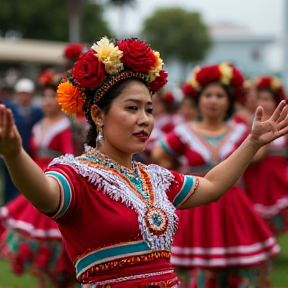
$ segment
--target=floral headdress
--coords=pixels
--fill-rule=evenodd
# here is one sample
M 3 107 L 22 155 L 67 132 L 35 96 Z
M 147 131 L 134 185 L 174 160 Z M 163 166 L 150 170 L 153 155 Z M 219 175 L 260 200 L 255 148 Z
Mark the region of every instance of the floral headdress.
M 48 85 L 52 85 L 56 87 L 57 87 L 59 83 L 61 78 L 61 74 L 57 74 L 54 69 L 51 69 L 49 68 L 42 71 L 38 74 L 38 85 L 39 83 L 40 87 L 44 87 Z
M 183 85 L 182 90 L 184 96 L 197 97 L 203 88 L 203 87 L 212 82 L 218 82 L 225 86 L 233 88 L 232 97 L 236 98 L 237 100 L 242 101 L 243 99 L 243 86 L 244 78 L 240 72 L 232 65 L 228 63 L 222 63 L 217 65 L 202 67 L 203 68 L 198 67 L 195 69 L 192 78 L 188 82 Z
M 155 93 L 167 83 L 167 73 L 162 69 L 163 65 L 159 52 L 153 50 L 145 43 L 136 38 L 131 38 L 120 41 L 114 39 L 110 40 L 106 37 L 104 37 L 90 48 L 90 50 L 80 56 L 72 69 L 67 71 L 66 77 L 64 77 L 57 90 L 58 98 L 57 98 L 62 110 L 68 114 L 76 116 L 83 114 L 82 108 L 85 103 L 91 105 L 98 102 L 109 89 L 123 79 L 134 78 L 142 79 L 145 82 L 151 93 Z
M 257 79 L 255 85 L 257 90 L 265 89 L 269 89 L 272 92 L 275 99 L 279 104 L 281 101 L 286 99 L 284 90 L 281 82 L 278 78 L 271 76 L 262 76 Z
M 162 93 L 161 98 L 165 101 L 171 103 L 173 103 L 175 100 L 175 98 L 173 94 L 169 91 L 166 91 Z

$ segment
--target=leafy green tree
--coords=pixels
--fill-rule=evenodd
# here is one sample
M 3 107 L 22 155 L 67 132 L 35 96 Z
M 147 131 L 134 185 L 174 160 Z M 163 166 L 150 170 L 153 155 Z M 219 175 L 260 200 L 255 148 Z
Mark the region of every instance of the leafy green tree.
M 27 1 L 19 0 L 0 0 L 0 30 L 3 37 L 8 31 L 14 30 L 20 32 L 23 38 L 62 41 L 69 41 L 69 20 L 68 1 L 48 0 L 31 0 Z M 104 35 L 110 36 L 111 32 L 108 27 L 107 23 L 102 18 L 103 7 L 98 4 L 94 1 L 84 0 L 78 0 L 82 1 L 81 32 L 82 39 L 78 41 L 87 42 L 92 42 Z
M 160 52 L 161 56 L 166 62 L 170 60 L 178 60 L 183 66 L 183 77 L 186 73 L 186 68 L 193 64 L 193 65 L 204 59 L 207 52 L 211 45 L 211 42 L 207 27 L 203 22 L 199 13 L 186 11 L 180 8 L 161 8 L 154 13 L 151 17 L 146 19 L 143 26 L 142 37 L 145 40 L 156 50 Z

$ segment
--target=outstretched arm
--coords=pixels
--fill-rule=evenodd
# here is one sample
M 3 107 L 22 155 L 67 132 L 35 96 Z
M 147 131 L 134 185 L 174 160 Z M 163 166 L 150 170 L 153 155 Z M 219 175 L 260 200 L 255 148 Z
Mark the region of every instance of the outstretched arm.
M 243 173 L 259 149 L 263 146 L 288 133 L 288 107 L 283 100 L 275 110 L 271 118 L 263 122 L 263 108 L 258 106 L 250 135 L 246 139 L 234 153 L 224 161 L 219 164 L 207 173 L 204 178 L 199 178 L 199 185 L 195 193 L 191 195 L 189 199 L 182 205 L 181 209 L 185 209 L 194 207 L 211 202 L 216 201 L 236 183 Z
M 52 213 L 56 211 L 59 203 L 60 189 L 56 181 L 50 177 L 46 177 L 44 173 L 25 151 L 22 146 L 22 141 L 18 131 L 15 125 L 12 113 L 10 109 L 6 109 L 5 105 L 0 105 L 0 154 L 3 158 L 5 162 L 15 185 L 26 198 L 38 209 L 46 213 Z

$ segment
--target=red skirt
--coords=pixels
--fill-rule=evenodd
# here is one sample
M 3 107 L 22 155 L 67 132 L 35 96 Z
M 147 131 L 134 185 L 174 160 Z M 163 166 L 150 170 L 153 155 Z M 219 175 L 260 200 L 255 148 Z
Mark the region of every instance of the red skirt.
M 249 166 L 243 176 L 243 179 L 245 183 L 245 189 L 247 194 L 254 204 L 254 208 L 268 224 L 274 235 L 278 235 L 284 232 L 288 231 L 288 168 L 287 161 L 284 157 L 278 156 L 270 156 L 260 163 L 254 163 Z
M 257 265 L 266 261 L 272 256 L 276 255 L 280 249 L 266 224 L 254 209 L 251 202 L 243 190 L 239 186 L 235 186 L 223 196 L 218 201 L 191 209 L 179 211 L 179 226 L 175 236 L 172 248 L 172 264 L 179 267 L 202 268 L 247 267 Z
M 43 274 L 49 277 L 56 287 L 65 287 L 61 283 L 74 283 L 76 278 L 75 269 L 67 255 L 61 240 L 61 235 L 54 220 L 39 212 L 22 194 L 14 200 L 10 202 L 7 206 L 0 209 L 0 222 L 2 227 L 2 231 L 0 241 L 0 249 L 1 255 L 7 259 L 10 263 L 14 274 L 19 276 L 26 272 L 32 272 L 37 276 Z

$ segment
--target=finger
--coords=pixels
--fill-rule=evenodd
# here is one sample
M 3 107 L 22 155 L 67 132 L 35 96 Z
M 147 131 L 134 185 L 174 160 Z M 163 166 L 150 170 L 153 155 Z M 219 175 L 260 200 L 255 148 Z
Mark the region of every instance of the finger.
M 5 106 L 0 104 L 0 130 L 3 124 L 3 120 L 4 114 Z
M 284 129 L 287 125 L 288 127 L 288 114 L 286 114 L 285 118 L 280 122 L 277 124 L 277 128 L 279 132 L 280 133 L 282 129 Z
M 270 118 L 272 121 L 276 122 L 277 120 L 280 116 L 283 109 L 286 105 L 286 101 L 284 100 L 282 100 L 278 105 L 274 111 L 274 112 Z
M 281 129 L 278 131 L 278 136 L 280 137 L 286 135 L 288 132 L 288 125 L 285 126 Z
M 4 113 L 3 124 L 3 128 L 2 135 L 3 137 L 7 137 L 11 134 L 13 126 L 13 120 L 12 111 L 9 109 L 5 109 Z
M 263 108 L 260 106 L 258 106 L 256 110 L 255 115 L 254 121 L 261 121 L 263 116 Z
M 286 105 L 281 112 L 281 113 L 278 119 L 277 120 L 278 124 L 279 123 L 284 120 L 287 115 L 288 111 L 288 106 Z
M 13 130 L 15 124 L 14 121 L 13 113 L 12 113 L 11 109 L 7 109 L 7 116 L 8 120 L 7 118 L 8 121 L 7 121 L 9 128 L 9 132 L 10 134 Z

